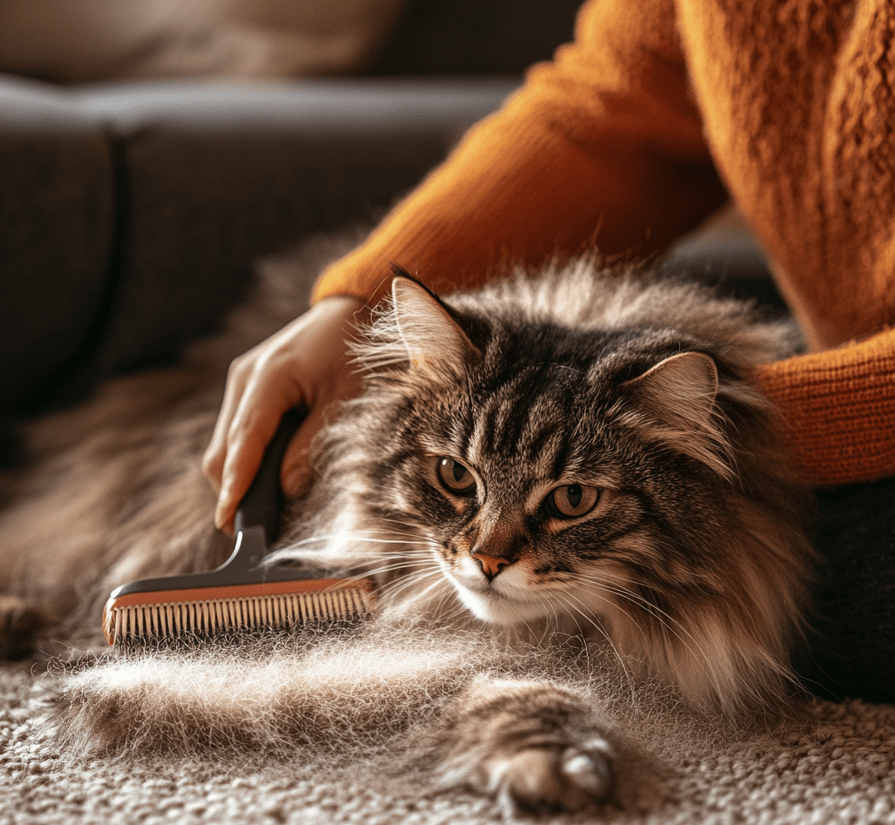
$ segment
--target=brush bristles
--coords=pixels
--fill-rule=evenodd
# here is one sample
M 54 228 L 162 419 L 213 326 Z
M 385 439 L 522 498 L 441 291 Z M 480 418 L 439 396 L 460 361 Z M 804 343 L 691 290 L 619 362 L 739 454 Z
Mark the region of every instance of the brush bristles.
M 192 636 L 211 636 L 224 633 L 260 630 L 283 630 L 304 625 L 341 622 L 362 618 L 371 613 L 375 605 L 375 596 L 364 588 L 340 588 L 316 592 L 286 593 L 187 601 L 176 601 L 109 606 L 104 617 L 104 631 L 110 644 L 117 645 Z

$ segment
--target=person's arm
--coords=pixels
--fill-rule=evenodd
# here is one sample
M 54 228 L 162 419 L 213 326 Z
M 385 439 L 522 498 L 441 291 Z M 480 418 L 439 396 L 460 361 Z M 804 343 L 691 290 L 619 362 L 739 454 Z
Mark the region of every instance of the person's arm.
M 472 129 L 448 160 L 394 210 L 358 250 L 329 268 L 316 287 L 316 299 L 335 294 L 378 296 L 387 288 L 390 265 L 399 264 L 438 292 L 481 284 L 505 264 L 537 265 L 552 255 L 568 256 L 595 245 L 604 255 L 644 255 L 663 249 L 718 208 L 727 199 L 703 139 L 701 118 L 691 94 L 675 23 L 673 5 L 665 0 L 602 0 L 586 4 L 580 13 L 575 43 L 560 49 L 554 62 L 531 69 L 525 86 L 497 113 Z
M 228 380 L 226 401 L 204 461 L 205 472 L 220 492 L 217 523 L 230 526 L 236 505 L 258 467 L 261 452 L 287 406 L 300 403 L 312 413 L 285 455 L 281 475 L 287 492 L 295 492 L 294 480 L 307 478 L 307 443 L 321 419 L 322 403 L 350 393 L 344 358 L 345 312 L 318 314 L 333 301 L 355 299 L 372 304 L 388 289 L 392 264 L 401 265 L 438 292 L 481 284 L 503 264 L 536 265 L 553 256 L 567 257 L 595 244 L 604 255 L 644 255 L 662 249 L 714 211 L 727 198 L 703 140 L 699 113 L 691 97 L 671 0 L 591 0 L 580 12 L 575 44 L 561 48 L 555 62 L 533 68 L 524 87 L 501 111 L 470 131 L 453 155 L 398 206 L 359 249 L 327 270 L 316 286 L 313 324 L 298 321 L 239 360 Z M 324 394 L 318 387 L 339 388 Z
M 787 442 L 806 477 L 815 484 L 834 485 L 878 479 L 895 475 L 895 330 L 890 330 L 863 341 L 841 348 L 802 356 L 766 365 L 756 371 L 756 380 L 765 393 L 779 405 L 785 421 Z

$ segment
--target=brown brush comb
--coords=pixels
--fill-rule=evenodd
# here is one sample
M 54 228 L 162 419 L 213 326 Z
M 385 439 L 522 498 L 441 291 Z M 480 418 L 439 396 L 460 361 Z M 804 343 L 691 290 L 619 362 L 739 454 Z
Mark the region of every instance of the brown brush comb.
M 287 445 L 302 419 L 295 410 L 286 413 L 263 457 L 259 471 L 241 502 L 235 517 L 235 545 L 231 556 L 220 568 L 208 572 L 144 579 L 121 585 L 111 593 L 103 612 L 103 630 L 110 645 L 135 645 L 164 642 L 181 638 L 205 638 L 233 633 L 285 630 L 302 626 L 349 622 L 366 617 L 375 609 L 376 599 L 371 579 L 361 576 L 262 564 L 277 534 L 283 501 L 279 483 L 279 470 Z

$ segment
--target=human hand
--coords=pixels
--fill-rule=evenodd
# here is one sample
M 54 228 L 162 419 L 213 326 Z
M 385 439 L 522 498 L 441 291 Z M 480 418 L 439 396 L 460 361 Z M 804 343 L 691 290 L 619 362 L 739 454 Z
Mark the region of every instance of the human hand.
M 215 522 L 218 527 L 232 533 L 235 511 L 259 467 L 264 450 L 272 437 L 284 412 L 296 406 L 306 410 L 307 416 L 287 449 L 281 467 L 281 484 L 286 495 L 298 494 L 309 483 L 311 472 L 308 456 L 310 441 L 322 424 L 325 409 L 333 401 L 350 398 L 359 392 L 360 378 L 348 363 L 347 344 L 352 329 L 364 307 L 363 301 L 354 297 L 334 296 L 322 300 L 304 314 L 258 345 L 233 361 L 229 368 L 223 401 L 210 443 L 203 457 L 202 469 L 218 494 Z

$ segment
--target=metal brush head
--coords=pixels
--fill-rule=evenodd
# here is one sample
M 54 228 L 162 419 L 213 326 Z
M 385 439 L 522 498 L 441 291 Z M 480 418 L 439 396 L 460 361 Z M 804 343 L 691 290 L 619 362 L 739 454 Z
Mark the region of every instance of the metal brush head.
M 104 610 L 104 632 L 110 644 L 129 646 L 179 638 L 208 638 L 222 634 L 262 631 L 282 631 L 313 625 L 345 624 L 364 618 L 375 610 L 376 600 L 371 581 L 365 578 L 315 579 L 177 590 L 120 593 L 115 590 Z

